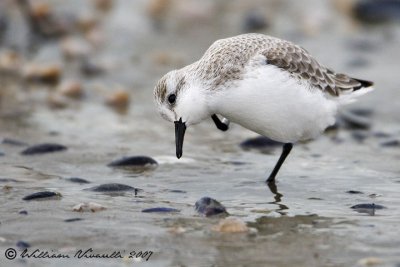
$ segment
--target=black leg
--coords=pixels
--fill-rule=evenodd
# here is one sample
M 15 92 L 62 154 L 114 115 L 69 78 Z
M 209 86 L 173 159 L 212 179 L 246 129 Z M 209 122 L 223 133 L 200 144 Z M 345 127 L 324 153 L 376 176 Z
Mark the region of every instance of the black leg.
M 222 121 L 218 118 L 216 114 L 213 114 L 211 117 L 213 120 L 217 128 L 222 131 L 227 131 L 229 127 L 229 121 L 227 119 L 223 119 Z
M 283 145 L 283 149 L 280 157 L 274 168 L 266 182 L 269 183 L 273 183 L 275 182 L 275 178 L 281 166 L 290 152 L 293 146 L 293 144 L 291 143 L 286 143 Z

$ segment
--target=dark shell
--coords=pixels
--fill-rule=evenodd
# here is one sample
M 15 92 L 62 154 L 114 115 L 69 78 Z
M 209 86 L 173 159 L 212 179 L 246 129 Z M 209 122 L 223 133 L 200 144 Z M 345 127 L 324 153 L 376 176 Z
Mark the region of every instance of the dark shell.
M 26 210 L 22 210 L 18 212 L 20 213 L 18 214 L 24 215 L 28 215 L 28 212 Z
M 172 208 L 164 207 L 157 207 L 153 208 L 143 209 L 142 212 L 147 213 L 167 213 L 176 212 L 180 212 L 180 210 Z
M 203 197 L 195 203 L 195 210 L 199 213 L 206 216 L 206 217 L 223 214 L 226 215 L 228 214 L 225 207 L 219 202 L 216 200 L 212 198 L 208 197 Z
M 132 186 L 116 183 L 111 183 L 107 184 L 104 184 L 97 186 L 85 189 L 86 190 L 92 191 L 95 192 L 116 192 L 135 191 L 140 190 L 140 189 L 132 187 Z
M 15 182 L 16 182 L 16 183 L 20 181 L 14 179 L 8 178 L 0 178 L 0 183 Z
M 24 142 L 14 139 L 9 138 L 5 138 L 2 140 L 2 144 L 4 144 L 16 146 L 27 146 L 28 144 Z
M 64 222 L 72 222 L 84 220 L 83 218 L 72 218 L 68 219 L 65 219 Z
M 42 143 L 44 144 L 39 144 L 31 146 L 21 152 L 22 155 L 31 155 L 40 154 L 57 152 L 66 150 L 68 148 L 64 146 L 59 144 L 51 143 Z
M 76 177 L 69 177 L 71 178 L 66 178 L 66 180 L 74 183 L 85 184 L 91 183 L 90 182 L 82 178 Z
M 24 241 L 18 241 L 16 244 L 17 247 L 21 249 L 25 249 L 30 247 L 32 246 L 28 243 Z
M 361 21 L 365 23 L 381 23 L 391 21 L 400 21 L 400 2 L 396 0 L 382 0 L 378 1 L 370 0 L 365 0 L 363 1 L 357 1 L 353 8 L 353 13 L 356 18 Z
M 363 194 L 363 192 L 355 190 L 348 190 L 350 191 L 346 191 L 346 193 L 351 194 Z
M 158 164 L 155 160 L 149 157 L 145 156 L 133 156 L 131 157 L 124 157 L 120 159 L 115 160 L 108 164 L 107 166 L 112 167 L 136 167 L 140 168 L 152 166 L 157 166 Z
M 389 140 L 391 141 L 382 142 L 380 145 L 383 147 L 399 147 L 400 145 L 400 141 L 398 140 Z
M 61 194 L 57 192 L 45 191 L 41 191 L 43 192 L 38 192 L 28 195 L 23 198 L 23 200 L 27 200 L 25 201 L 40 199 L 51 198 L 55 197 L 60 198 L 61 196 Z

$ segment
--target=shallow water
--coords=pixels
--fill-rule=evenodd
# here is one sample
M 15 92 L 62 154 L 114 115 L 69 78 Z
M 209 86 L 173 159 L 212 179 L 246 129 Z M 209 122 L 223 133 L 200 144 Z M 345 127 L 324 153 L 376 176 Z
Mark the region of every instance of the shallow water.
M 1 178 L 11 178 L 19 182 L 1 182 L 0 213 L 0 266 L 84 266 L 127 266 L 139 263 L 125 259 L 31 259 L 8 261 L 2 252 L 22 240 L 30 243 L 32 247 L 72 255 L 78 250 L 92 248 L 100 254 L 119 250 L 124 256 L 133 250 L 150 250 L 154 252 L 149 261 L 140 261 L 142 266 L 356 266 L 359 260 L 368 257 L 380 258 L 380 266 L 397 266 L 400 262 L 400 232 L 398 225 L 400 218 L 400 147 L 381 147 L 382 142 L 400 138 L 399 116 L 400 108 L 397 74 L 400 57 L 398 51 L 399 27 L 391 25 L 375 29 L 359 29 L 351 33 L 334 28 L 311 37 L 300 37 L 283 26 L 275 26 L 269 32 L 299 42 L 317 57 L 336 69 L 376 81 L 376 90 L 348 108 L 363 107 L 373 110 L 372 127 L 363 143 L 352 138 L 353 130 L 340 129 L 334 139 L 327 134 L 312 142 L 296 145 L 280 171 L 276 191 L 267 187 L 264 181 L 279 156 L 280 148 L 274 148 L 268 154 L 257 151 L 245 151 L 239 147 L 239 142 L 256 135 L 234 124 L 228 132 L 219 132 L 210 120 L 187 130 L 183 158 L 175 159 L 173 125 L 162 120 L 155 111 L 152 100 L 152 89 L 157 79 L 175 65 L 184 65 L 196 59 L 214 39 L 238 33 L 233 26 L 222 32 L 217 28 L 199 27 L 194 34 L 182 25 L 172 25 L 168 32 L 153 32 L 143 14 L 145 2 L 130 3 L 121 1 L 106 18 L 107 45 L 96 56 L 109 60 L 114 68 L 104 75 L 93 79 L 81 78 L 88 91 L 87 97 L 62 110 L 50 110 L 43 99 L 43 88 L 32 86 L 22 89 L 18 80 L 2 78 L 1 90 L 10 94 L 10 99 L 1 103 L 0 136 L 17 139 L 30 144 L 49 142 L 62 144 L 68 147 L 68 151 L 44 155 L 23 156 L 18 153 L 26 147 L 0 144 L 0 149 L 5 155 L 0 157 Z M 230 215 L 239 218 L 255 229 L 249 233 L 219 233 L 211 230 L 220 218 L 204 218 L 194 211 L 194 203 L 203 196 L 215 198 L 225 206 Z M 132 102 L 127 114 L 119 114 L 103 104 L 104 93 L 115 83 L 122 84 L 132 92 Z M 134 155 L 152 156 L 160 164 L 156 169 L 140 172 L 110 168 L 106 165 L 117 158 Z M 143 189 L 137 193 L 107 194 L 82 190 L 105 183 L 120 183 Z M 60 200 L 22 201 L 23 196 L 45 190 L 60 192 L 63 196 Z M 79 213 L 72 211 L 73 206 L 82 202 L 95 202 L 108 208 L 104 211 Z M 349 207 L 362 203 L 374 203 L 388 207 L 371 215 L 357 212 Z M 170 52 L 173 62 L 163 67 L 150 59 L 156 51 Z M 50 43 L 35 59 L 61 60 Z M 143 208 L 166 207 L 180 209 L 179 213 L 142 213 Z M 361 57 L 370 63 L 360 68 L 349 67 L 348 61 Z M 358 40 L 370 44 L 373 50 L 351 49 Z M 63 178 L 82 177 L 92 184 L 75 184 Z M 376 137 L 377 132 L 387 133 L 390 137 Z M 84 220 L 69 222 L 63 220 L 78 217 Z M 348 190 L 358 190 L 364 194 L 348 194 Z M 180 227 L 184 229 L 183 233 L 170 232 Z M 67 71 L 66 77 L 74 77 L 74 71 Z M 130 22 L 144 27 L 127 27 Z M 28 211 L 28 215 L 18 214 L 22 210 Z M 239 17 L 233 9 L 233 18 Z M 132 11 L 136 16 L 126 16 Z M 193 37 L 200 40 L 194 44 Z

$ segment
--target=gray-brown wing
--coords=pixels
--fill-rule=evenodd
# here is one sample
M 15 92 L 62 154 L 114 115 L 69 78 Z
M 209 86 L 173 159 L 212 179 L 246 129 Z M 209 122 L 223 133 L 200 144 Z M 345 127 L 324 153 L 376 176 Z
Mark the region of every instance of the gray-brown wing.
M 341 91 L 351 90 L 354 91 L 364 87 L 368 87 L 372 85 L 372 82 L 356 79 L 340 73 L 336 73 L 330 69 L 321 65 L 304 49 L 292 43 L 282 40 L 280 40 L 269 47 L 269 49 L 262 52 L 262 53 L 267 59 L 267 64 L 272 64 L 289 72 L 294 76 L 308 81 L 312 85 L 335 96 L 339 96 Z

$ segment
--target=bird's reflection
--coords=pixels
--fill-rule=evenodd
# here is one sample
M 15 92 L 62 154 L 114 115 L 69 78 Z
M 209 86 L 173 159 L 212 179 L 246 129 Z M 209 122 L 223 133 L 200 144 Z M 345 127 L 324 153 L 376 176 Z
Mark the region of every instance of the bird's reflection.
M 267 185 L 272 194 L 274 194 L 274 200 L 276 200 L 268 203 L 270 204 L 274 204 L 278 206 L 278 209 L 275 211 L 282 215 L 286 215 L 288 213 L 283 210 L 288 210 L 289 208 L 289 207 L 281 203 L 281 200 L 283 196 L 282 194 L 278 192 L 278 190 L 277 186 L 275 182 L 269 182 L 271 183 L 267 183 Z

